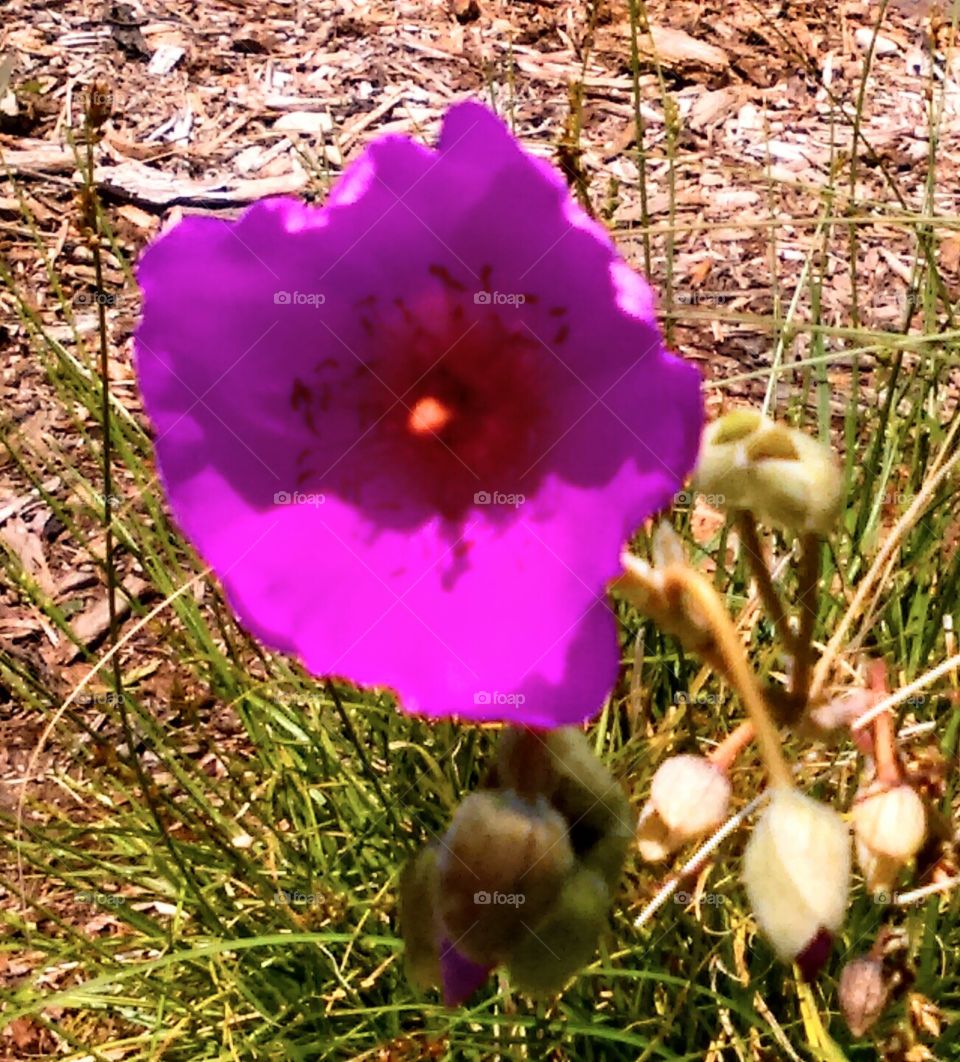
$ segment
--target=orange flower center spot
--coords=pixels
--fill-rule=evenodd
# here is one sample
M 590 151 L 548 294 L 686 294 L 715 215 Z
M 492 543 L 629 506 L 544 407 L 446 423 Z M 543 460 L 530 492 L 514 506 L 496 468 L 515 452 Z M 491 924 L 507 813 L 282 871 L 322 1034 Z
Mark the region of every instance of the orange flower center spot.
M 424 396 L 416 401 L 409 414 L 408 425 L 410 431 L 416 435 L 436 434 L 442 431 L 451 421 L 453 414 L 451 408 L 433 396 Z

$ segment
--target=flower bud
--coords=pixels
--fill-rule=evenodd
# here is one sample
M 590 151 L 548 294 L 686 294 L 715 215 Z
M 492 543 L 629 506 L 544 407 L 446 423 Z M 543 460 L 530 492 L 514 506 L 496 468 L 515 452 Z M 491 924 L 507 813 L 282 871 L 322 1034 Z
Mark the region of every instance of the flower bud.
M 684 844 L 718 826 L 726 816 L 731 794 L 730 783 L 724 772 L 704 757 L 688 754 L 670 757 L 661 764 L 653 778 L 650 798 L 641 813 L 638 836 L 641 857 L 650 862 L 662 860 Z
M 458 809 L 439 849 L 438 903 L 444 929 L 459 951 L 476 963 L 495 964 L 513 947 L 525 924 L 531 925 L 545 914 L 575 862 L 565 820 L 541 796 L 533 800 L 520 799 L 516 794 L 487 791 L 469 795 Z
M 407 978 L 416 989 L 425 990 L 439 984 L 441 979 L 438 932 L 437 893 L 438 874 L 436 845 L 430 845 L 418 853 L 406 866 L 401 874 L 399 896 L 401 933 L 405 947 L 404 959 Z
M 848 1027 L 855 1037 L 860 1037 L 876 1022 L 886 1006 L 890 992 L 890 987 L 884 973 L 882 962 L 869 956 L 861 956 L 845 964 L 840 976 L 838 993 L 841 1011 Z
M 661 630 L 677 638 L 689 652 L 708 657 L 717 651 L 713 632 L 682 594 L 668 593 L 662 570 L 629 553 L 624 553 L 621 558 L 624 574 L 612 584 L 612 588 L 623 595 L 633 606 L 656 623 Z M 670 552 L 658 549 L 662 560 Z
M 531 764 L 522 754 L 525 737 L 511 728 L 503 732 L 498 748 L 497 779 L 502 786 L 516 787 L 522 784 L 528 792 L 532 781 L 538 791 L 566 821 L 572 848 L 577 858 L 600 874 L 611 889 L 616 887 L 634 831 L 636 818 L 622 785 L 597 757 L 584 733 L 574 727 L 555 729 L 541 736 L 541 749 L 545 754 L 543 761 Z
M 905 783 L 890 787 L 876 785 L 856 797 L 852 811 L 858 863 L 865 877 L 867 886 L 871 892 L 886 891 L 892 889 L 902 867 L 914 857 L 922 846 L 926 836 L 926 811 L 922 800 L 913 788 Z
M 563 885 L 554 905 L 544 919 L 530 927 L 509 958 L 508 966 L 513 984 L 521 991 L 532 994 L 550 994 L 560 991 L 567 980 L 592 959 L 611 904 L 610 893 L 600 875 L 584 867 L 579 867 Z
M 757 921 L 780 957 L 787 961 L 795 959 L 825 931 L 832 934 L 839 928 L 846 910 L 851 869 L 850 839 L 848 830 L 842 819 L 833 809 L 789 788 L 777 787 L 772 791 L 769 803 L 757 821 L 745 851 L 743 861 L 743 879 Z
M 831 449 L 803 432 L 774 422 L 753 410 L 739 410 L 721 417 L 706 429 L 693 484 L 697 489 L 718 499 L 721 506 L 729 510 L 750 510 L 766 521 L 800 532 L 810 532 L 825 535 L 832 529 L 841 509 L 843 484 L 840 465 Z

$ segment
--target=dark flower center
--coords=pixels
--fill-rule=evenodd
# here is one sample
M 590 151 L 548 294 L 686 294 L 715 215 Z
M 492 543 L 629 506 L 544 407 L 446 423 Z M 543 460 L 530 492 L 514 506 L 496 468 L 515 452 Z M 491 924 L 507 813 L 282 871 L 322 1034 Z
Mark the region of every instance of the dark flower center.
M 363 350 L 331 357 L 317 368 L 320 382 L 309 388 L 299 381 L 292 402 L 320 444 L 301 453 L 299 489 L 336 494 L 369 511 L 378 522 L 406 526 L 436 515 L 459 522 L 481 497 L 532 495 L 541 474 L 542 459 L 549 450 L 547 396 L 555 366 L 513 309 L 474 303 L 466 293 L 448 292 L 445 299 L 413 309 L 399 298 L 381 310 L 374 304 L 361 319 L 367 339 Z M 486 514 L 497 518 L 500 514 L 493 504 Z

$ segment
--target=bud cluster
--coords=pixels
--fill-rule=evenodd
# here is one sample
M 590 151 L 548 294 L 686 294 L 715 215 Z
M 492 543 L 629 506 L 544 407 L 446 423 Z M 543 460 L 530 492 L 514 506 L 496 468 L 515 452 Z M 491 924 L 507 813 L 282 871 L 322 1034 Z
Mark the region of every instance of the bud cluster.
M 636 822 L 623 789 L 595 756 L 582 732 L 568 727 L 545 734 L 507 729 L 501 735 L 492 787 L 467 796 L 456 811 L 445 836 L 419 853 L 406 869 L 401 885 L 401 922 L 409 978 L 421 989 L 442 983 L 447 1002 L 461 1002 L 496 965 L 506 964 L 514 984 L 522 991 L 539 994 L 556 992 L 593 955 L 617 885 Z

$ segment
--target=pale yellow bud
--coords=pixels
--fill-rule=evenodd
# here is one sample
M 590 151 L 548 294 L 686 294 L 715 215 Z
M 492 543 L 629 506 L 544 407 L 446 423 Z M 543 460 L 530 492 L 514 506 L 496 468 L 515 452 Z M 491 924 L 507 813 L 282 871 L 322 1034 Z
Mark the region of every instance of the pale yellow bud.
M 799 430 L 778 424 L 754 411 L 742 410 L 721 417 L 706 429 L 694 481 L 695 487 L 727 510 L 749 510 L 768 522 L 798 531 L 826 535 L 834 526 L 842 504 L 843 483 L 839 462 L 830 448 Z
M 905 783 L 891 787 L 876 788 L 856 798 L 851 811 L 856 839 L 879 855 L 905 862 L 913 858 L 920 849 L 926 837 L 926 811 L 922 800 L 914 788 Z
M 660 765 L 653 779 L 650 799 L 642 810 L 638 831 L 638 845 L 642 858 L 651 862 L 662 860 L 689 841 L 717 827 L 726 817 L 731 794 L 730 783 L 724 772 L 704 757 L 687 754 L 668 758 Z
M 851 869 L 850 836 L 842 818 L 832 809 L 790 788 L 777 787 L 772 791 L 769 803 L 757 821 L 745 851 L 743 861 L 743 879 L 757 921 L 780 957 L 789 961 L 798 956 L 822 931 L 835 932 L 842 922 L 847 904 Z

